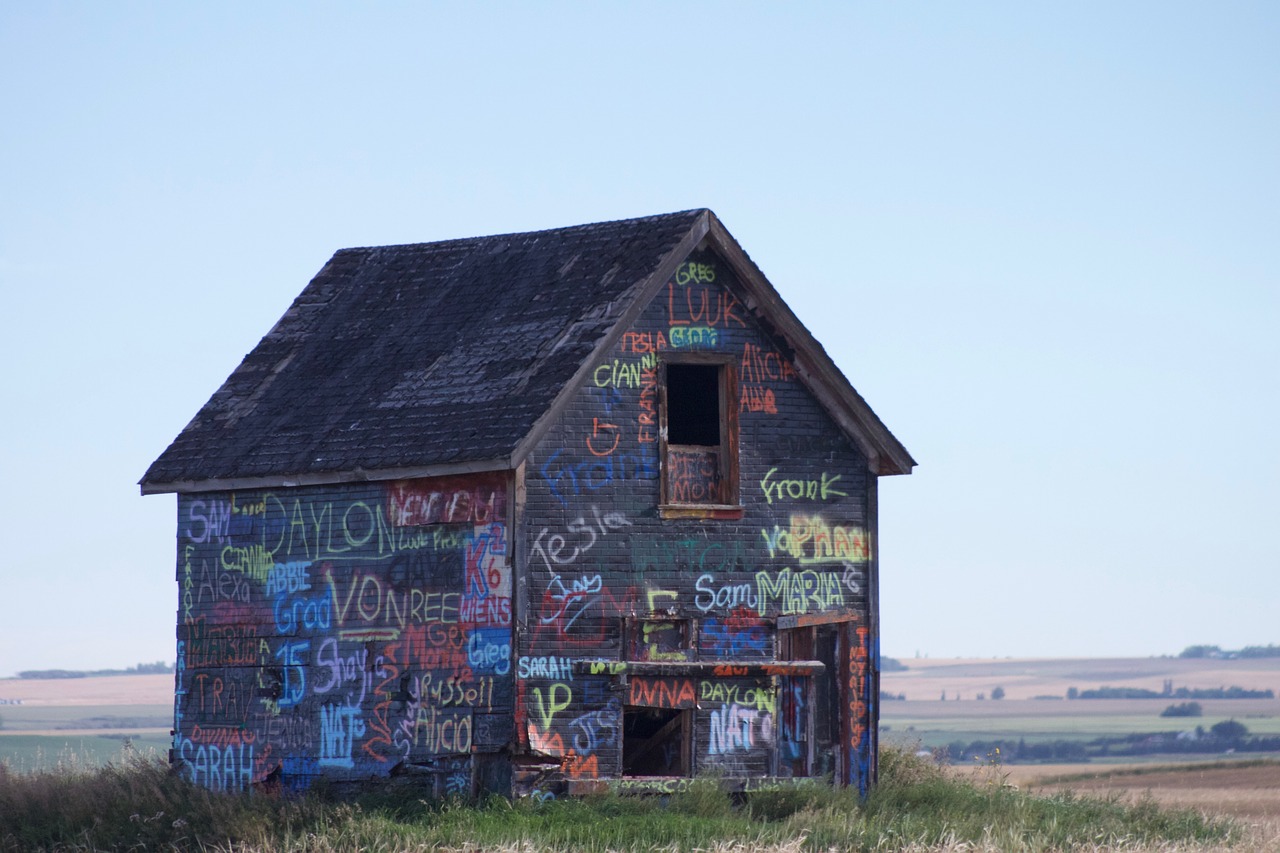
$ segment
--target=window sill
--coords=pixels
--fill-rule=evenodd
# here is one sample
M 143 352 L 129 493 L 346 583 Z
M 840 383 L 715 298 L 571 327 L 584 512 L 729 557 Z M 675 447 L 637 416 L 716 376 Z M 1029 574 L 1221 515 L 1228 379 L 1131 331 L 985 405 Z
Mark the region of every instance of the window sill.
M 703 518 L 733 520 L 742 518 L 745 511 L 744 507 L 737 505 L 701 504 L 662 504 L 658 507 L 660 519 L 676 519 Z

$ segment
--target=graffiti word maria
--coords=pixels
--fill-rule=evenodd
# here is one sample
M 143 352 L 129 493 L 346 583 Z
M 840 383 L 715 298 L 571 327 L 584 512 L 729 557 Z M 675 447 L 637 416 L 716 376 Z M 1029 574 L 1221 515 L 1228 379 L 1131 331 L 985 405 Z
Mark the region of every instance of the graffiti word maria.
M 838 575 L 807 570 L 794 571 L 788 568 L 777 572 L 757 572 L 754 582 L 732 583 L 717 583 L 714 575 L 702 574 L 695 583 L 695 605 L 701 612 L 720 611 L 743 607 L 763 615 L 770 612 L 792 615 L 824 611 L 845 605 L 844 588 Z
M 778 468 L 774 467 L 769 470 L 760 482 L 760 486 L 769 504 L 786 499 L 795 500 L 829 500 L 835 497 L 848 497 L 847 493 L 833 487 L 841 479 L 841 475 L 829 476 L 825 472 L 821 474 L 819 479 L 775 479 Z

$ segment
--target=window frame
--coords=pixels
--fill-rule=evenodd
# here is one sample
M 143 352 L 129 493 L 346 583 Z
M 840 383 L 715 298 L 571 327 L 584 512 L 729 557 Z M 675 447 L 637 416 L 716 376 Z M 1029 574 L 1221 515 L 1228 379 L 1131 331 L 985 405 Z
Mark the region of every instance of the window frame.
M 739 442 L 739 391 L 736 364 L 733 356 L 725 353 L 662 353 L 658 362 L 659 515 L 663 518 L 742 518 L 743 512 L 740 495 Z M 668 440 L 668 368 L 670 364 L 711 366 L 717 368 L 720 420 L 720 441 L 717 452 L 722 493 L 720 502 L 675 502 L 671 494 L 669 454 L 672 446 Z M 677 449 L 683 447 L 700 447 L 696 445 L 674 445 Z

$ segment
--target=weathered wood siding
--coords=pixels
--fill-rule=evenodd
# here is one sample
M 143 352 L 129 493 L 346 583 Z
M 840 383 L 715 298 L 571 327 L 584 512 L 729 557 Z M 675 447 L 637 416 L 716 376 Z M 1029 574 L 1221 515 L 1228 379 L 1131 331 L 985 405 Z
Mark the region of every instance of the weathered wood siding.
M 258 783 L 303 790 L 320 774 L 339 779 L 364 779 L 403 771 L 420 773 L 437 794 L 469 794 L 477 790 L 509 790 L 509 765 L 502 753 L 511 743 L 514 695 L 511 662 L 511 574 L 507 475 L 475 475 L 471 477 L 179 496 L 177 580 L 180 588 L 173 758 L 192 781 L 220 790 L 239 790 Z
M 874 583 L 874 479 L 865 460 L 798 378 L 791 354 L 738 299 L 731 270 L 710 252 L 691 257 L 590 377 L 526 463 L 520 541 L 528 559 L 517 572 L 526 607 L 517 608 L 516 654 L 517 792 L 556 795 L 572 780 L 617 778 L 622 772 L 623 726 L 626 707 L 692 708 L 694 730 L 688 774 L 712 769 L 730 776 L 789 775 L 794 769 L 786 725 L 816 714 L 823 742 L 804 769 L 814 775 L 840 770 L 845 781 L 865 788 L 872 772 L 874 705 L 868 584 Z M 659 357 L 690 352 L 730 355 L 737 384 L 741 516 L 663 520 L 659 510 Z M 777 661 L 780 623 L 820 622 L 830 614 L 829 673 L 818 691 L 796 691 L 783 702 L 784 677 L 714 663 Z M 662 679 L 628 673 L 627 661 L 689 662 L 684 674 Z M 822 708 L 796 707 L 814 696 L 822 699 Z M 594 659 L 618 663 L 592 668 L 580 663 Z M 674 629 L 677 641 L 653 639 Z

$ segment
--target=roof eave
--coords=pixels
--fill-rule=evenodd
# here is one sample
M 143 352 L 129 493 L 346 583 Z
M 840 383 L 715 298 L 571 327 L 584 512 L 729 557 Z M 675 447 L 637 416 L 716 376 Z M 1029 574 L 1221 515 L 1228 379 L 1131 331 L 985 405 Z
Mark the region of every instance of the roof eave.
M 849 436 L 854 440 L 867 458 L 871 471 L 878 476 L 910 474 L 917 463 L 858 393 L 844 374 L 776 291 L 761 271 L 717 218 L 712 213 L 709 218 L 708 240 L 733 268 L 749 297 L 748 307 L 767 318 L 790 343 L 797 355 L 795 367 L 798 373 Z
M 153 482 L 144 480 L 139 483 L 141 495 L 173 493 L 186 494 L 225 491 L 256 490 L 305 486 L 318 486 L 357 482 L 401 480 L 510 470 L 510 465 L 507 459 L 489 459 L 430 465 L 368 470 L 359 467 L 349 470 L 327 472 L 181 481 Z
M 556 396 L 552 403 L 534 424 L 513 450 L 508 467 L 515 468 L 522 464 L 575 396 L 597 365 L 633 325 L 658 292 L 675 273 L 679 265 L 706 238 L 714 213 L 704 208 L 684 236 L 637 286 L 631 289 L 630 303 L 620 314 L 617 320 Z

